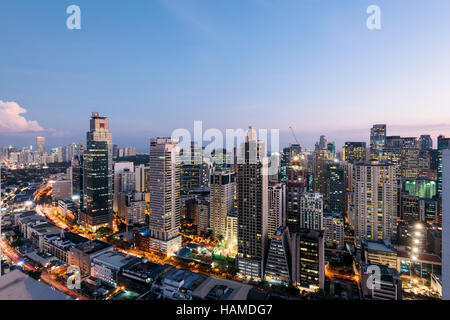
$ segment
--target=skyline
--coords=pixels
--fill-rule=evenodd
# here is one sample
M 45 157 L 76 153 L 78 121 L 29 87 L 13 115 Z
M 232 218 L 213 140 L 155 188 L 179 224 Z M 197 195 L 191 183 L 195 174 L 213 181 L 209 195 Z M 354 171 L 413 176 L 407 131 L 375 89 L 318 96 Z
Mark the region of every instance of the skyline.
M 368 141 L 370 127 L 376 123 L 387 123 L 389 135 L 416 136 L 431 134 L 435 142 L 437 134 L 450 135 L 449 86 L 450 63 L 445 55 L 450 45 L 450 37 L 446 32 L 450 25 L 444 14 L 450 9 L 450 4 L 439 0 L 421 3 L 377 1 L 382 13 L 382 30 L 370 31 L 365 27 L 366 9 L 373 1 L 329 3 L 322 1 L 286 1 L 275 5 L 273 1 L 219 2 L 213 5 L 203 1 L 186 1 L 176 4 L 166 1 L 138 2 L 125 6 L 125 2 L 76 1 L 82 12 L 82 30 L 69 30 L 65 27 L 67 0 L 42 4 L 18 1 L 0 3 L 0 31 L 5 49 L 0 51 L 0 109 L 5 116 L 0 119 L 0 144 L 30 145 L 35 143 L 35 135 L 45 135 L 49 147 L 83 141 L 88 130 L 87 120 L 92 111 L 98 111 L 109 118 L 115 145 L 133 145 L 141 152 L 148 152 L 150 137 L 170 135 L 175 128 L 192 129 L 194 120 L 202 120 L 205 128 L 246 128 L 251 124 L 257 128 L 280 129 L 280 146 L 295 142 L 289 130 L 292 125 L 301 144 L 310 150 L 323 133 L 340 148 L 345 141 Z M 10 127 L 17 119 L 21 125 Z

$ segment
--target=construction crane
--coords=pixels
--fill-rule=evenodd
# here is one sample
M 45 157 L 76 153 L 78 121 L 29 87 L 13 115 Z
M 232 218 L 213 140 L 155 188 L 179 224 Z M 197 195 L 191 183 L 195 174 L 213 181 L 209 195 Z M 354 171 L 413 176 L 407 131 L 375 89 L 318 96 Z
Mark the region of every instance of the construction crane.
M 292 127 L 290 125 L 289 127 L 295 140 L 298 145 L 300 145 L 300 144 L 296 136 Z

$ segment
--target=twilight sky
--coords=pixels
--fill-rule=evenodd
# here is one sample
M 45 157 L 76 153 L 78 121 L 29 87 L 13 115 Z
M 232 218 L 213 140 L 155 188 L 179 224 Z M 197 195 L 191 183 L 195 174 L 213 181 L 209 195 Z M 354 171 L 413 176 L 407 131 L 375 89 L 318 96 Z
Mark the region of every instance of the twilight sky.
M 193 129 L 193 120 L 203 120 L 203 128 L 246 128 L 250 123 L 258 128 L 280 129 L 282 145 L 294 142 L 288 127 L 293 126 L 302 145 L 310 149 L 323 133 L 340 148 L 345 141 L 364 141 L 368 139 L 369 129 L 373 123 L 387 123 L 389 135 L 450 134 L 450 0 L 139 0 L 130 1 L 118 0 L 48 0 L 44 1 L 2 0 L 0 4 L 0 144 L 34 145 L 35 135 L 46 135 L 49 146 L 84 141 L 91 112 L 98 111 L 109 118 L 114 141 L 120 146 L 133 145 L 140 151 L 148 151 L 148 138 L 159 135 L 170 135 L 175 128 Z M 73 3 L 81 7 L 82 30 L 67 30 L 66 25 L 66 8 Z M 373 31 L 366 29 L 367 7 L 373 4 L 380 6 L 382 30 Z

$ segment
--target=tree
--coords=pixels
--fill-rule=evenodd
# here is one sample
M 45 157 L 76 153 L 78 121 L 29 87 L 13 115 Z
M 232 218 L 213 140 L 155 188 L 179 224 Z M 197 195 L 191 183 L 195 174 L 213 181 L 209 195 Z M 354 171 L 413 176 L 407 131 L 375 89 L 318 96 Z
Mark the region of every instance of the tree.
M 112 234 L 113 232 L 114 231 L 110 228 L 106 227 L 102 227 L 97 230 L 97 237 L 102 238 L 102 237 L 106 237 Z
M 31 271 L 29 272 L 29 276 L 36 280 L 39 280 L 41 276 L 42 272 L 39 270 L 35 271 Z

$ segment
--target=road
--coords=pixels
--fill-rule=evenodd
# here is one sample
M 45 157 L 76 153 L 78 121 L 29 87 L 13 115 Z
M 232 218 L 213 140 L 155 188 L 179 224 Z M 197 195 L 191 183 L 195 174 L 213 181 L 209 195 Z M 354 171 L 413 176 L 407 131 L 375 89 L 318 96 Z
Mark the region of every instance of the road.
M 21 265 L 24 270 L 31 271 L 37 271 L 40 269 L 33 266 L 27 262 L 25 260 L 17 251 L 8 244 L 6 240 L 2 239 L 0 241 L 0 245 L 3 253 L 7 256 L 9 260 L 13 262 L 17 265 Z M 69 289 L 64 285 L 55 279 L 45 270 L 40 270 L 42 271 L 41 278 L 40 276 L 41 281 L 53 288 L 67 295 L 83 300 L 88 300 L 86 298 L 76 292 Z

